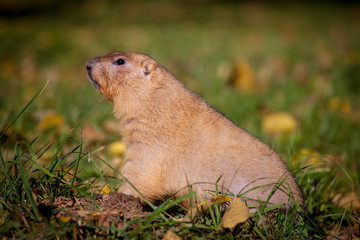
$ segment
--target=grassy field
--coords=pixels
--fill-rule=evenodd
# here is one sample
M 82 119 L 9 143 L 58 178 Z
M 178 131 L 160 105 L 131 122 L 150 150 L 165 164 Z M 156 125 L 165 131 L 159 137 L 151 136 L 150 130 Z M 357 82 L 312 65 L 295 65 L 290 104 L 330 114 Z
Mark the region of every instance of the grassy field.
M 225 1 L 85 1 L 51 4 L 42 0 L 33 9 L 29 3 L 0 14 L 0 166 L 0 235 L 2 239 L 15 238 L 23 239 L 34 238 L 82 239 L 89 238 L 161 238 L 170 230 L 185 239 L 246 238 L 278 239 L 283 238 L 323 238 L 327 236 L 343 239 L 359 237 L 360 183 L 360 26 L 359 5 L 319 4 L 278 4 Z M 115 50 L 142 52 L 152 56 L 165 66 L 190 88 L 238 125 L 273 147 L 287 163 L 303 189 L 306 207 L 304 211 L 293 209 L 285 213 L 276 210 L 266 224 L 267 208 L 263 209 L 232 231 L 220 228 L 221 214 L 208 213 L 192 224 L 179 223 L 174 219 L 183 217 L 185 213 L 173 207 L 174 203 L 165 202 L 146 216 L 126 220 L 121 229 L 112 224 L 106 227 L 91 223 L 81 226 L 76 221 L 55 217 L 59 210 L 52 209 L 45 215 L 40 203 L 45 200 L 53 201 L 61 196 L 72 198 L 86 197 L 93 200 L 106 184 L 113 192 L 120 183 L 105 162 L 109 161 L 113 166 L 121 162 L 122 152 L 118 150 L 121 138 L 113 121 L 112 105 L 95 90 L 87 79 L 85 65 L 88 60 Z M 280 128 L 265 127 L 267 121 L 280 122 Z M 274 113 L 283 113 L 278 119 Z

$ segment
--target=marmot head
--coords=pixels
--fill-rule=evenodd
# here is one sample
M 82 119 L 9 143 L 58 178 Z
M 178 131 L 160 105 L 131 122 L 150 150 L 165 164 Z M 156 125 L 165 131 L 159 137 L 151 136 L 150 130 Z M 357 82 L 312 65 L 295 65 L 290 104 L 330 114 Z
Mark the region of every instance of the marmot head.
M 124 94 L 124 91 L 131 91 L 140 96 L 146 92 L 151 86 L 150 82 L 153 74 L 158 67 L 158 63 L 149 56 L 137 53 L 128 53 L 114 52 L 107 55 L 91 59 L 86 66 L 89 78 L 92 83 L 102 95 L 112 102 L 114 102 L 114 98 L 120 94 Z

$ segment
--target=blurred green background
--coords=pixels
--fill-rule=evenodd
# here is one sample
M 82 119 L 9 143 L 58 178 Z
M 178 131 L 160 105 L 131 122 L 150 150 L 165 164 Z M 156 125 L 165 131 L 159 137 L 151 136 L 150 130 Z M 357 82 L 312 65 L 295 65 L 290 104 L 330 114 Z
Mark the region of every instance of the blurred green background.
M 7 134 L 7 142 L 14 143 L 20 140 L 32 141 L 38 135 L 40 143 L 52 139 L 56 140 L 73 128 L 77 132 L 72 136 L 75 144 L 89 136 L 80 129 L 86 128 L 96 136 L 89 143 L 88 147 L 107 144 L 120 138 L 118 134 L 104 131 L 104 122 L 112 117 L 112 105 L 95 90 L 87 79 L 85 64 L 91 58 L 114 51 L 134 51 L 148 54 L 156 59 L 184 82 L 186 86 L 204 97 L 209 103 L 236 123 L 275 148 L 285 159 L 293 159 L 304 149 L 337 161 L 350 171 L 351 176 L 357 181 L 359 176 L 360 140 L 360 5 L 335 1 L 314 3 L 310 2 L 226 1 L 137 1 L 28 1 L 6 1 L 0 2 L 0 125 L 2 130 L 48 80 L 47 88 Z M 283 111 L 296 119 L 297 127 L 290 134 L 269 134 L 261 127 L 266 114 Z M 252 88 L 236 88 L 236 81 L 250 81 Z M 229 80 L 235 70 L 240 72 L 234 84 Z

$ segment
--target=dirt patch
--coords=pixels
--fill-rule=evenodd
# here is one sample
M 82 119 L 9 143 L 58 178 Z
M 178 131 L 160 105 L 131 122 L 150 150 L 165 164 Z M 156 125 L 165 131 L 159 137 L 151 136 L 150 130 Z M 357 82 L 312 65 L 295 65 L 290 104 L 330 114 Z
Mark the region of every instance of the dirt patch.
M 94 201 L 84 197 L 80 198 L 57 197 L 53 203 L 45 199 L 41 204 L 43 209 L 51 208 L 52 214 L 64 221 L 75 221 L 80 226 L 92 224 L 105 227 L 115 224 L 119 228 L 121 228 L 125 219 L 132 219 L 136 217 L 144 218 L 149 212 L 146 211 L 138 198 L 120 193 L 112 193 L 108 195 L 98 195 Z M 99 205 L 97 206 L 94 202 L 95 202 Z

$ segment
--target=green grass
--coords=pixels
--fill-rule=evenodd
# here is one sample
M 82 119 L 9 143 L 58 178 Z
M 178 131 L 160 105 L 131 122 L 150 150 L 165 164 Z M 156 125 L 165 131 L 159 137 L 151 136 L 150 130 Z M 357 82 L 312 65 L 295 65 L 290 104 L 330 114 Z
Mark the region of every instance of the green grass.
M 159 238 L 170 229 L 183 238 L 268 238 L 272 239 L 291 238 L 322 238 L 328 234 L 338 236 L 354 230 L 359 221 L 359 209 L 344 208 L 333 202 L 335 194 L 354 192 L 360 199 L 360 124 L 360 47 L 358 5 L 295 3 L 279 4 L 240 2 L 184 3 L 180 1 L 161 1 L 109 2 L 80 1 L 76 3 L 69 2 L 32 14 L 9 17 L 0 16 L 0 145 L 0 235 L 9 238 L 74 238 L 114 238 L 118 236 L 133 238 Z M 52 201 L 59 196 L 75 197 L 86 196 L 93 200 L 101 187 L 108 183 L 115 189 L 121 182 L 106 173 L 109 169 L 101 159 L 110 160 L 111 156 L 101 148 L 120 138 L 118 133 L 105 131 L 105 121 L 113 118 L 111 105 L 89 83 L 86 76 L 85 64 L 91 58 L 115 50 L 147 53 L 164 65 L 191 89 L 198 93 L 237 124 L 272 146 L 286 161 L 303 189 L 306 209 L 302 211 L 295 208 L 286 212 L 276 211 L 269 216 L 266 208 L 261 209 L 249 220 L 232 231 L 217 228 L 222 215 L 215 209 L 201 217 L 193 224 L 179 223 L 173 220 L 186 214 L 175 206 L 175 202 L 165 202 L 144 219 L 137 218 L 129 221 L 122 230 L 111 226 L 105 231 L 99 231 L 97 225 L 79 226 L 73 222 L 65 223 L 54 217 L 55 212 L 44 213 L 37 203 L 45 199 Z M 262 92 L 244 93 L 226 84 L 229 73 L 236 60 L 243 60 L 248 63 L 255 74 L 257 84 L 264 86 Z M 287 136 L 272 136 L 263 131 L 261 124 L 265 113 L 284 110 L 294 116 L 299 123 L 297 131 Z M 311 149 L 314 160 L 319 153 L 324 167 L 302 168 L 307 157 L 298 157 L 302 149 Z M 89 140 L 83 136 L 83 128 L 88 124 L 106 135 L 105 139 Z M 351 111 L 343 114 L 341 109 L 331 110 L 328 103 L 337 98 L 351 106 Z M 46 128 L 40 125 L 49 114 L 58 114 L 64 122 Z M 47 87 L 36 97 L 42 88 L 47 82 Z

